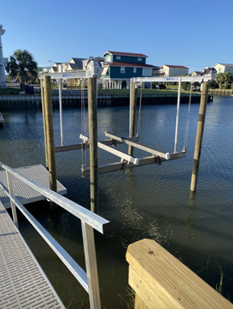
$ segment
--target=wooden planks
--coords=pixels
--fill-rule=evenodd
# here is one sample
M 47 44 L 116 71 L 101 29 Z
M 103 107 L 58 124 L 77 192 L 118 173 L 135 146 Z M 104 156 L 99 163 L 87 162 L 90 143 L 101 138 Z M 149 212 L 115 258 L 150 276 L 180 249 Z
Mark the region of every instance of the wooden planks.
M 233 309 L 233 305 L 212 288 L 188 268 L 157 243 L 153 240 L 146 239 L 130 244 L 127 250 L 126 259 L 129 264 L 129 283 L 139 297 L 139 301 L 141 301 L 150 309 L 158 308 L 169 309 L 202 309 L 206 308 L 217 309 Z M 140 307 L 135 302 L 135 308 L 143 308 L 142 306 Z

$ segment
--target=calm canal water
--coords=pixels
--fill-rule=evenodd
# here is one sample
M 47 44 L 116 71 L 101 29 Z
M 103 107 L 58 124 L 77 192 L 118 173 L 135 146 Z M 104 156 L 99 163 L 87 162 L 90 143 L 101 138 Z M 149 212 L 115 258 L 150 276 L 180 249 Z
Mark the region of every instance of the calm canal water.
M 131 243 L 144 238 L 154 239 L 213 286 L 219 282 L 218 265 L 224 268 L 224 289 L 231 293 L 233 285 L 230 280 L 233 275 L 232 263 L 233 255 L 233 160 L 232 156 L 233 142 L 233 98 L 214 96 L 214 103 L 208 103 L 196 198 L 191 202 L 189 190 L 191 175 L 199 106 L 197 103 L 191 107 L 187 156 L 183 159 L 162 163 L 162 166 L 154 165 L 137 168 L 126 173 L 118 172 L 99 175 L 99 214 L 110 221 L 112 225 L 112 233 L 104 236 L 96 233 L 96 245 L 101 293 L 102 307 L 108 309 L 127 308 L 124 299 L 127 293 L 128 266 L 125 260 L 126 247 Z M 5 119 L 5 127 L 0 130 L 0 161 L 12 167 L 26 166 L 40 163 L 45 164 L 44 152 L 42 115 L 41 109 L 2 111 Z M 69 308 L 88 308 L 87 301 L 89 297 L 22 215 L 20 221 L 20 229 L 27 242 L 64 303 Z M 45 202 L 27 206 L 38 220 L 84 268 L 82 241 L 79 221 L 65 211 L 51 212 Z M 173 152 L 176 111 L 176 105 L 159 105 L 157 106 L 143 106 L 142 111 L 140 142 L 164 151 Z M 56 154 L 57 173 L 59 181 L 67 188 L 69 198 L 85 207 L 89 207 L 89 178 L 81 179 L 81 165 L 89 158 L 81 150 Z M 98 108 L 99 140 L 103 140 L 105 131 L 122 136 L 128 136 L 128 108 L 124 107 Z M 64 109 L 64 144 L 80 143 L 79 136 L 82 131 L 82 117 L 80 109 Z M 188 105 L 181 105 L 178 146 L 178 151 L 182 151 L 186 124 Z M 118 158 L 99 149 L 99 164 L 118 161 Z M 56 145 L 60 144 L 59 131 L 59 111 L 54 110 L 54 121 Z M 140 151 L 135 151 L 135 156 L 141 157 L 149 155 Z M 126 146 L 120 144 L 119 149 L 126 150 Z

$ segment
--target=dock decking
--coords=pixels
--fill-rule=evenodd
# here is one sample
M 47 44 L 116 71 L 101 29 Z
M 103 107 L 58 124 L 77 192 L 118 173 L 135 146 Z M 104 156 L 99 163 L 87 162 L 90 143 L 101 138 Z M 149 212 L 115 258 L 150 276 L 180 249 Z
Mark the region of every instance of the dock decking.
M 22 204 L 26 204 L 42 200 L 45 198 L 39 194 L 39 193 L 22 182 L 18 179 L 12 175 L 12 183 L 13 193 Z M 48 188 L 49 188 L 49 173 L 43 165 L 34 165 L 32 166 L 28 166 L 24 167 L 16 168 L 14 170 Z M 3 190 L 0 187 L 0 200 L 3 204 L 5 208 L 10 208 L 10 203 L 9 199 Z M 66 194 L 67 192 L 66 188 L 57 180 L 57 192 L 62 195 Z M 1 181 L 6 188 L 7 186 L 7 180 L 5 171 L 0 171 L 0 183 Z
M 17 229 L 0 200 L 0 308 L 17 309 L 42 308 L 46 308 L 56 309 L 65 308 L 49 281 Z

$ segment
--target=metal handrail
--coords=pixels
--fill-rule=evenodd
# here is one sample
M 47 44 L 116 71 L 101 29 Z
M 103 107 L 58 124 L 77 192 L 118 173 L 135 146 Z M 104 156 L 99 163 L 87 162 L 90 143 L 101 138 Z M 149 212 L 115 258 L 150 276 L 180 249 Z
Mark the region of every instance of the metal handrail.
M 86 222 L 87 224 L 91 226 L 96 230 L 103 234 L 110 230 L 110 222 L 96 214 L 76 203 L 57 193 L 41 185 L 27 177 L 20 174 L 12 169 L 8 166 L 0 162 L 0 167 L 19 179 L 40 193 L 45 197 L 63 208 L 81 220 Z
M 15 206 L 19 209 L 28 220 L 70 271 L 83 287 L 89 294 L 90 306 L 91 309 L 101 309 L 96 257 L 93 228 L 103 234 L 110 229 L 110 222 L 92 212 L 49 189 L 26 177 L 15 171 L 8 166 L 0 162 L 0 167 L 6 171 L 7 176 L 8 190 L 0 181 L 0 187 L 5 191 L 11 202 L 12 213 L 13 215 L 13 220 L 16 226 L 18 226 L 18 220 Z M 30 213 L 17 199 L 13 194 L 13 189 L 11 179 L 11 175 L 12 175 L 40 193 L 45 197 L 68 211 L 81 220 L 82 226 L 82 230 L 84 251 L 86 268 L 86 273 L 78 264 L 61 246 L 47 231 Z

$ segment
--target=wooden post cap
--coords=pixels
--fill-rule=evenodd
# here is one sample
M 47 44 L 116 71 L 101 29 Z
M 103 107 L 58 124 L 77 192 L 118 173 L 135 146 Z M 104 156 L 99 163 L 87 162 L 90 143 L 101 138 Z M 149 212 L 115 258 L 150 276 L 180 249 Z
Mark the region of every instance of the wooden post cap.
M 129 245 L 127 250 L 126 259 L 129 264 L 129 285 L 133 288 L 136 293 L 149 309 L 159 308 L 166 309 L 192 309 L 233 309 L 233 304 L 222 296 L 182 263 L 157 243 L 154 240 L 144 239 Z

